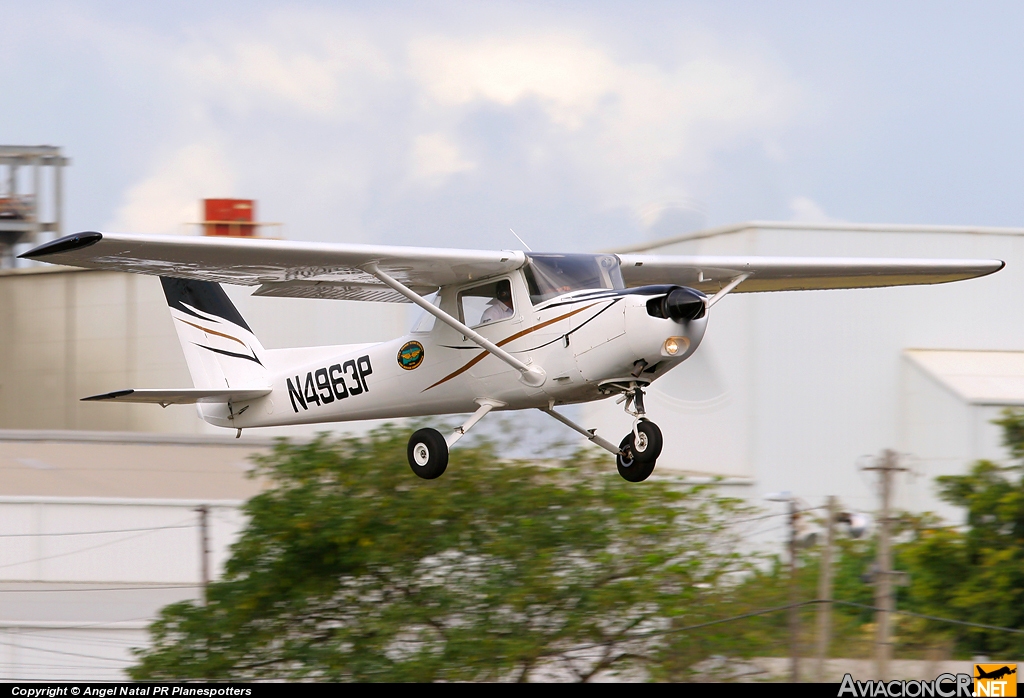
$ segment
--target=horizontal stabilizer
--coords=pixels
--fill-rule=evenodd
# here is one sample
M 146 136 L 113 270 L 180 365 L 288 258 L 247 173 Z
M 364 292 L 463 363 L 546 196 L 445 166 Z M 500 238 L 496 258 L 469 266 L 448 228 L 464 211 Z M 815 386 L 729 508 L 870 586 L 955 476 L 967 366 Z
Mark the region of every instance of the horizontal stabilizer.
M 151 389 L 128 389 L 82 398 L 82 401 L 110 401 L 128 403 L 139 403 L 158 404 L 165 407 L 172 404 L 217 403 L 237 403 L 258 398 L 271 392 L 271 388 L 251 389 L 202 389 L 195 388 L 173 390 Z

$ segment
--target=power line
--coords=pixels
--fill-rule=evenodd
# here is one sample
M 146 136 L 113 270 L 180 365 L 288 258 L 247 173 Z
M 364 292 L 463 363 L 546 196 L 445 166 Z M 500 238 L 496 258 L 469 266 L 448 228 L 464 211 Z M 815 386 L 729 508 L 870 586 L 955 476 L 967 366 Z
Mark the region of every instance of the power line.
M 785 516 L 790 516 L 790 512 L 785 512 L 761 515 L 733 521 L 724 521 L 720 523 L 697 526 L 691 526 L 684 528 L 685 532 L 719 529 L 746 523 Z M 797 510 L 797 513 L 812 511 L 824 508 L 823 507 L 811 507 Z M 774 530 L 774 528 L 770 528 L 766 531 Z
M 68 588 L 50 589 L 8 589 L 0 588 L 0 593 L 67 593 L 101 591 L 125 591 L 148 590 L 187 589 L 196 588 L 200 588 L 201 584 L 181 584 L 135 586 L 105 587 Z M 6 583 L 28 583 L 8 580 Z
M 964 626 L 971 627 L 994 630 L 1018 634 L 1024 634 L 1024 629 L 1011 628 L 946 618 L 909 611 L 892 610 L 892 613 Z M 881 610 L 876 607 L 849 601 L 833 600 L 832 603 L 862 608 L 866 610 Z M 821 601 L 817 600 L 810 603 L 818 603 Z
M 103 547 L 120 543 L 147 535 L 158 529 L 148 529 L 143 532 L 133 536 L 128 536 L 120 539 L 82 548 L 72 551 L 45 556 L 3 565 L 0 565 L 0 569 L 2 569 L 68 556 L 73 555 Z
M 604 646 L 610 643 L 619 643 L 689 632 L 707 627 L 724 624 L 759 616 L 825 603 L 846 605 L 864 609 L 878 611 L 879 607 L 849 601 L 837 600 L 814 599 L 812 600 L 777 606 L 748 612 L 734 616 L 704 622 L 678 628 L 671 628 L 624 636 L 604 643 L 593 643 L 572 646 L 573 650 L 591 649 Z M 893 613 L 960 625 L 1020 634 L 1024 634 L 1024 629 L 1010 628 L 970 622 L 907 611 L 894 610 Z
M 693 625 L 681 628 L 670 629 L 648 633 L 644 636 L 651 636 L 681 632 L 686 632 L 708 626 L 736 621 L 751 617 L 789 610 L 795 607 L 809 606 L 824 603 L 838 604 L 876 611 L 881 610 L 879 607 L 850 601 L 836 600 L 815 599 L 807 601 L 755 611 L 727 618 Z M 909 611 L 894 610 L 893 613 L 964 626 L 974 627 L 1018 634 L 1024 634 L 1024 629 L 1013 628 L 983 624 L 936 616 Z
M 98 660 L 125 663 L 131 664 L 133 660 L 120 658 L 105 657 L 45 648 L 10 642 L 6 642 L 0 639 L 0 644 L 18 649 L 56 654 L 67 656 L 72 656 Z
M 624 636 L 620 638 L 608 640 L 613 643 L 627 642 L 683 633 L 751 618 L 825 603 L 841 605 L 874 611 L 879 611 L 879 607 L 850 601 L 831 599 L 814 599 L 812 600 L 755 610 L 733 616 L 698 623 L 687 626 Z M 958 625 L 1018 634 L 1024 634 L 1024 629 L 1012 628 L 971 622 L 908 611 L 893 610 L 892 613 Z M 133 660 L 97 656 L 43 648 L 7 642 L 0 640 L 0 644 L 28 650 L 107 661 L 129 663 Z M 572 650 L 581 650 L 605 646 L 607 643 L 592 643 L 573 646 Z
M 151 531 L 173 529 L 194 528 L 195 524 L 183 524 L 178 525 L 138 528 L 72 532 L 36 533 L 4 534 L 0 534 L 0 538 L 41 537 L 74 536 L 85 535 Z

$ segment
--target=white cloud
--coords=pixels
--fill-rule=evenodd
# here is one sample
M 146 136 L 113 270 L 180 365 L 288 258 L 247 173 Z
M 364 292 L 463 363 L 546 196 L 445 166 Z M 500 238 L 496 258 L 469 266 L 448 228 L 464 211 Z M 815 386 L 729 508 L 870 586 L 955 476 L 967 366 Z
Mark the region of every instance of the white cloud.
M 217 148 L 202 144 L 193 144 L 182 148 L 160 162 L 152 172 L 126 192 L 113 220 L 104 227 L 109 231 L 172 234 L 186 232 L 195 232 L 195 228 L 186 228 L 182 224 L 200 220 L 199 200 L 203 198 L 228 197 L 233 194 L 236 177 L 224 156 Z
M 439 133 L 418 135 L 413 142 L 411 172 L 414 179 L 422 180 L 435 185 L 441 184 L 449 175 L 475 168 L 476 164 L 463 158 L 457 145 L 446 135 Z
M 277 17 L 255 33 L 251 31 L 214 40 L 207 36 L 195 40 L 177 55 L 177 68 L 188 83 L 208 102 L 226 104 L 239 111 L 290 109 L 308 116 L 330 119 L 358 113 L 374 83 L 388 80 L 391 67 L 381 51 L 365 40 L 341 31 L 342 27 L 313 24 L 303 28 L 274 26 L 281 22 L 290 25 L 292 21 Z
M 134 32 L 113 21 L 89 33 L 99 37 L 115 103 L 127 105 L 120 113 L 138 114 L 126 141 L 152 150 L 126 158 L 137 178 L 126 186 L 111 225 L 123 230 L 168 231 L 194 216 L 198 199 L 238 190 L 278 203 L 271 217 L 288 222 L 288 235 L 370 242 L 408 229 L 410 220 L 435 220 L 446 235 L 471 236 L 474 228 L 515 212 L 568 222 L 632 210 L 638 230 L 644 206 L 652 201 L 708 198 L 703 175 L 721 154 L 751 145 L 778 149 L 779 134 L 795 113 L 799 90 L 776 60 L 747 44 L 686 35 L 653 58 L 644 48 L 614 50 L 574 24 L 570 14 L 547 15 L 540 31 L 501 21 L 497 10 L 455 27 L 418 17 L 397 25 L 384 13 L 297 9 L 256 14 L 238 25 L 199 20 L 180 35 L 152 25 Z M 564 234 L 551 244 L 574 246 L 600 244 Z M 157 163 L 139 171 L 139 162 Z
M 477 107 L 489 104 L 507 108 L 533 100 L 556 128 L 542 146 L 573 165 L 578 175 L 589 180 L 605 202 L 637 208 L 652 198 L 680 193 L 685 178 L 703 170 L 714 155 L 751 139 L 769 145 L 771 134 L 788 119 L 797 98 L 797 90 L 779 67 L 759 56 L 713 50 L 681 60 L 674 68 L 647 62 L 618 60 L 594 44 L 572 34 L 549 33 L 541 36 L 502 37 L 466 40 L 435 38 L 412 40 L 410 47 L 411 69 L 431 107 L 456 122 Z
M 467 41 L 437 37 L 412 40 L 409 51 L 410 69 L 429 98 L 442 107 L 462 107 L 476 103 L 489 102 L 510 107 L 527 98 L 537 99 L 553 123 L 572 129 L 579 128 L 587 116 L 593 112 L 601 98 L 613 91 L 621 70 L 603 53 L 574 36 L 550 35 L 538 37 L 497 37 Z
M 791 198 L 789 205 L 792 214 L 791 220 L 799 222 L 823 223 L 840 221 L 837 219 L 829 216 L 820 205 L 810 198 L 802 196 Z

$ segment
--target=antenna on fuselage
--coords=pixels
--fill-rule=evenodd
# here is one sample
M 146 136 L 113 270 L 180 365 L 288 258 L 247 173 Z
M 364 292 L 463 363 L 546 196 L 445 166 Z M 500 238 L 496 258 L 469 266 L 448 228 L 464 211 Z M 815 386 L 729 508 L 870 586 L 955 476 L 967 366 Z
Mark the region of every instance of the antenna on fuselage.
M 526 250 L 532 252 L 532 250 L 518 234 L 514 230 L 510 228 L 510 231 L 525 248 Z

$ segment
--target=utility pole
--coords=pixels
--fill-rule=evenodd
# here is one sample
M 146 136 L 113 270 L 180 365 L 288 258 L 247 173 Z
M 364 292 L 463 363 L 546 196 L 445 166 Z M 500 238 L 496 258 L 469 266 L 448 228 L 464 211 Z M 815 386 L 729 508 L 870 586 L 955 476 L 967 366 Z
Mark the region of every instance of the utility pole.
M 831 633 L 831 614 L 833 567 L 832 558 L 834 542 L 835 525 L 837 521 L 837 500 L 835 496 L 828 496 L 826 506 L 826 537 L 824 547 L 821 553 L 818 589 L 817 628 L 818 639 L 817 658 L 818 662 L 817 673 L 817 680 L 820 684 L 825 682 L 825 670 Z
M 893 473 L 907 470 L 900 466 L 898 454 L 888 449 L 875 461 L 875 465 L 864 469 L 879 471 L 880 481 L 881 508 L 879 518 L 875 587 L 876 623 L 876 679 L 886 681 L 889 677 L 889 666 L 892 656 L 892 647 L 890 633 L 890 619 L 894 610 L 892 557 L 891 544 L 891 502 Z
M 201 576 L 203 599 L 204 606 L 208 603 L 208 587 L 210 579 L 209 568 L 209 547 L 208 524 L 209 506 L 204 504 L 199 506 L 196 510 L 200 515 L 200 540 Z
M 797 536 L 799 515 L 795 498 L 789 498 L 789 507 L 790 536 L 789 543 L 789 598 L 790 608 L 788 614 L 788 620 L 790 639 L 790 683 L 799 683 L 799 609 L 797 605 L 799 601 L 799 592 L 796 575 L 797 565 Z

